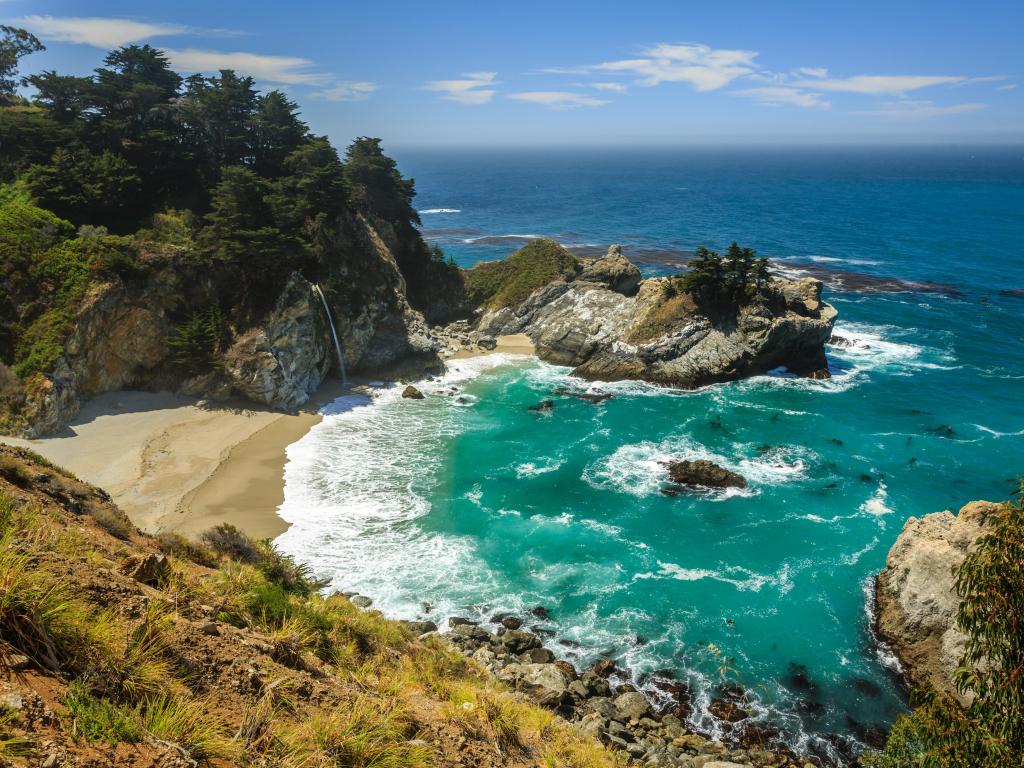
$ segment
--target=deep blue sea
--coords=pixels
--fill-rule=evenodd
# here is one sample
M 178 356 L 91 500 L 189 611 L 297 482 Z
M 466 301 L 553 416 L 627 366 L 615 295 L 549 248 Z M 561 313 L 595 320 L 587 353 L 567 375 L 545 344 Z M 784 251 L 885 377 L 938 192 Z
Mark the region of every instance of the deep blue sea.
M 323 422 L 289 450 L 283 517 L 293 525 L 278 543 L 333 580 L 333 587 L 369 594 L 383 610 L 405 617 L 487 616 L 509 610 L 550 631 L 549 647 L 579 665 L 610 654 L 643 685 L 656 673 L 688 682 L 694 695 L 693 725 L 720 733 L 706 706 L 725 680 L 742 685 L 756 703 L 758 722 L 782 729 L 793 746 L 833 757 L 860 746 L 906 707 L 890 656 L 871 638 L 869 586 L 906 519 L 975 500 L 1006 498 L 1024 457 L 1024 148 L 408 151 L 395 152 L 402 172 L 415 178 L 424 234 L 462 265 L 508 256 L 530 236 L 547 235 L 589 254 L 620 242 L 649 275 L 676 271 L 697 245 L 723 249 L 733 240 L 756 249 L 784 271 L 816 270 L 840 316 L 836 329 L 851 345 L 828 350 L 833 379 L 813 382 L 775 374 L 683 393 L 629 382 L 598 386 L 572 380 L 566 369 L 523 358 L 497 356 L 455 364 L 443 380 L 424 383 L 426 401 L 401 400 L 394 388 L 335 401 Z M 660 493 L 664 459 L 709 458 L 747 476 L 751 488 L 743 492 L 667 497 Z M 600 406 L 551 392 L 561 387 L 612 392 L 614 397 Z M 879 292 L 876 278 L 935 284 L 923 291 Z M 527 407 L 548 396 L 557 402 L 549 415 Z M 547 622 L 527 615 L 538 604 L 550 610 Z M 443 394 L 454 385 L 462 399 Z

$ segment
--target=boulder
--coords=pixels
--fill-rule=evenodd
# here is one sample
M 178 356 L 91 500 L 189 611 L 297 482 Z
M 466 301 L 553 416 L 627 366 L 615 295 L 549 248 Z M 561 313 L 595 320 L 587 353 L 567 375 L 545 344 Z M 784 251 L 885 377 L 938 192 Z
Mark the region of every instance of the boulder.
M 650 704 L 646 697 L 640 692 L 628 692 L 622 694 L 615 698 L 614 703 L 621 719 L 626 721 L 637 720 L 647 715 L 650 711 Z
M 528 407 L 530 411 L 541 412 L 551 411 L 554 406 L 554 401 L 550 399 L 544 399 L 538 403 Z
M 960 697 L 953 683 L 955 671 L 963 654 L 966 638 L 956 625 L 956 614 L 961 602 L 955 591 L 954 569 L 960 565 L 975 542 L 985 531 L 987 518 L 1000 507 L 990 502 L 978 501 L 966 505 L 955 515 L 950 511 L 909 518 L 887 557 L 886 565 L 876 580 L 876 630 L 881 639 L 888 643 L 903 666 L 912 684 L 918 685 L 926 683 Z
M 554 662 L 555 658 L 553 653 L 547 648 L 540 647 L 538 648 L 533 648 L 521 654 L 521 660 L 525 663 L 533 663 L 548 664 Z
M 741 488 L 747 488 L 747 482 L 742 476 L 707 460 L 685 460 L 667 463 L 669 478 L 673 483 L 693 487 L 702 487 L 723 489 L 732 487 Z
M 732 723 L 738 722 L 748 718 L 750 714 L 748 710 L 735 701 L 720 698 L 716 698 L 711 700 L 708 706 L 708 711 L 715 717 L 721 720 Z
M 499 675 L 502 679 L 511 681 L 517 690 L 521 690 L 535 695 L 549 693 L 559 695 L 565 693 L 570 681 L 567 677 L 559 668 L 552 664 L 520 664 L 514 663 L 506 666 Z
M 624 257 L 620 245 L 612 245 L 605 256 L 592 262 L 583 268 L 576 280 L 600 284 L 615 292 L 628 296 L 635 295 L 641 282 L 642 277 L 639 269 Z
M 484 350 L 494 350 L 497 346 L 497 340 L 495 337 L 488 335 L 481 335 L 478 339 L 477 343 L 478 347 Z
M 154 586 L 163 582 L 171 573 L 170 563 L 165 556 L 151 553 L 130 555 L 121 562 L 119 569 L 122 573 L 141 583 Z
M 532 634 L 521 630 L 507 630 L 500 638 L 502 644 L 511 652 L 515 654 L 520 654 L 525 652 L 534 648 L 539 648 L 541 645 L 539 638 Z
M 425 397 L 421 391 L 411 384 L 406 386 L 402 393 L 402 397 L 406 399 L 410 399 L 423 400 Z

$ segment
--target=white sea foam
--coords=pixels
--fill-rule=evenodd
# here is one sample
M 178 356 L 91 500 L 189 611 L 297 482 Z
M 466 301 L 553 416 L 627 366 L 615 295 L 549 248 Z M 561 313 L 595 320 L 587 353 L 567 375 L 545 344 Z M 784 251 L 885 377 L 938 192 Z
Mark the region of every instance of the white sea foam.
M 861 549 L 851 554 L 842 556 L 842 562 L 847 565 L 856 565 L 862 557 L 877 547 L 879 543 L 879 538 L 876 536 Z
M 741 455 L 737 458 L 717 454 L 694 442 L 687 436 L 672 436 L 658 443 L 648 441 L 620 446 L 610 455 L 602 457 L 585 467 L 582 479 L 596 489 L 617 491 L 640 497 L 659 494 L 667 480 L 665 464 L 671 461 L 706 459 L 744 476 L 752 485 L 747 488 L 710 489 L 698 491 L 707 500 L 720 500 L 757 494 L 759 487 L 787 483 L 805 477 L 808 465 L 817 457 L 810 449 L 794 446 L 779 446 L 760 456 L 752 458 Z M 749 450 L 749 446 L 738 444 L 733 448 L 739 451 Z
M 860 511 L 875 516 L 881 516 L 890 514 L 894 511 L 887 504 L 888 494 L 886 485 L 884 481 L 880 481 L 873 495 L 859 506 Z
M 519 479 L 539 476 L 556 471 L 564 464 L 564 459 L 554 459 L 546 457 L 537 461 L 518 464 L 515 468 L 516 475 Z
M 433 208 L 420 210 L 417 212 L 422 215 L 441 214 L 448 214 L 461 213 L 461 209 L 447 208 Z
M 470 244 L 482 241 L 487 242 L 493 241 L 498 242 L 506 240 L 514 241 L 523 240 L 527 241 L 541 239 L 543 236 L 536 234 L 523 234 L 509 233 L 511 234 L 491 235 L 482 235 L 463 239 L 464 243 Z
M 740 566 L 724 566 L 715 570 L 703 568 L 687 568 L 674 563 L 659 561 L 657 563 L 659 570 L 634 574 L 634 580 L 669 579 L 684 581 L 696 581 L 708 579 L 730 584 L 739 590 L 758 592 L 767 585 L 778 587 L 781 594 L 787 593 L 792 587 L 789 564 L 783 564 L 779 571 L 773 575 L 760 574 Z
M 858 266 L 873 266 L 880 265 L 882 262 L 876 260 L 852 258 L 833 257 L 817 255 L 811 255 L 797 258 L 805 258 L 815 263 L 834 264 L 842 264 Z
M 1024 436 L 1024 429 L 1013 432 L 1000 432 L 980 424 L 973 424 L 973 426 L 979 430 L 987 433 L 996 438 L 1011 436 Z

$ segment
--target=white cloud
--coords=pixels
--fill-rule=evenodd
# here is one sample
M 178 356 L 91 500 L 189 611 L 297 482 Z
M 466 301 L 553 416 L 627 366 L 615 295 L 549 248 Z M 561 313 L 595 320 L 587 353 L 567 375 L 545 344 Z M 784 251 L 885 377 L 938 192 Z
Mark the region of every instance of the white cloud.
M 824 68 L 802 67 L 797 70 L 798 74 L 808 77 L 819 78 L 826 78 L 828 75 L 828 69 Z
M 194 49 L 172 50 L 164 50 L 173 66 L 180 71 L 191 72 L 213 72 L 223 69 L 231 69 L 244 74 L 252 76 L 259 81 L 280 84 L 288 84 L 323 85 L 330 81 L 331 75 L 309 71 L 313 64 L 310 60 L 298 57 L 267 55 L 248 52 L 228 52 Z
M 343 81 L 323 90 L 315 91 L 309 94 L 313 97 L 329 101 L 361 101 L 366 99 L 380 87 L 376 84 L 368 82 Z
M 708 91 L 720 89 L 738 78 L 756 71 L 754 60 L 758 54 L 752 51 L 724 49 L 713 49 L 706 45 L 693 43 L 679 44 L 666 44 L 662 43 L 645 50 L 642 58 L 613 61 L 582 68 L 576 71 L 595 72 L 613 72 L 633 75 L 639 78 L 636 83 L 646 86 L 654 86 L 664 82 L 686 82 L 699 91 Z
M 734 91 L 735 94 L 751 98 L 761 104 L 772 106 L 788 105 L 809 108 L 829 109 L 831 102 L 820 94 L 811 92 L 788 86 L 765 86 Z
M 1002 85 L 997 87 L 997 90 L 1004 91 L 1013 90 L 1017 88 L 1017 84 L 1013 83 Z
M 846 78 L 798 80 L 794 85 L 819 90 L 833 92 L 843 92 L 872 95 L 896 95 L 936 85 L 951 85 L 963 82 L 966 78 L 962 76 L 893 75 L 860 75 Z
M 625 92 L 629 89 L 625 84 L 614 82 L 592 82 L 594 83 L 584 84 L 583 87 L 589 87 L 597 90 L 620 93 Z
M 856 114 L 899 120 L 912 120 L 932 118 L 973 112 L 986 108 L 988 104 L 978 103 L 965 103 L 949 105 L 937 105 L 933 102 L 928 100 L 904 100 L 885 102 L 881 103 L 877 109 L 862 111 Z
M 139 21 L 128 19 L 93 17 L 55 17 L 47 15 L 28 15 L 15 22 L 47 41 L 64 42 L 89 45 L 105 49 L 115 48 L 154 37 L 183 34 L 189 32 L 189 28 L 175 24 Z
M 495 72 L 471 72 L 463 74 L 463 79 L 432 81 L 423 86 L 423 90 L 442 92 L 444 99 L 470 105 L 480 105 L 490 102 L 497 91 L 489 87 L 497 84 Z
M 533 91 L 508 94 L 508 98 L 524 102 L 542 105 L 554 109 L 568 109 L 583 106 L 599 106 L 609 103 L 609 101 L 570 92 L 560 91 Z

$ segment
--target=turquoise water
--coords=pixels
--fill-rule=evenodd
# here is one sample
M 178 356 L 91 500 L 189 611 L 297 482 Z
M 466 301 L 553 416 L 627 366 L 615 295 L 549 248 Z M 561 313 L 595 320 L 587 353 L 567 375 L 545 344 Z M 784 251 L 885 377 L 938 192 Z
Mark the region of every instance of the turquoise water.
M 705 707 L 721 681 L 722 662 L 758 703 L 758 721 L 781 728 L 791 744 L 837 758 L 890 723 L 905 704 L 890 660 L 869 634 L 869 585 L 907 517 L 958 506 L 975 498 L 1005 499 L 1013 477 L 1024 469 L 1024 300 L 998 291 L 1024 287 L 1024 168 L 1019 151 L 947 149 L 901 153 L 894 150 L 782 153 L 488 154 L 399 154 L 402 168 L 417 177 L 421 210 L 426 232 L 463 263 L 505 255 L 516 246 L 507 235 L 544 234 L 599 247 L 617 241 L 650 257 L 646 272 L 672 271 L 671 258 L 702 243 L 720 246 L 735 238 L 784 264 L 812 263 L 880 276 L 949 283 L 957 294 L 827 292 L 841 315 L 836 331 L 854 344 L 828 350 L 833 379 L 822 382 L 772 375 L 685 393 L 630 383 L 590 385 L 540 361 L 497 356 L 454 364 L 446 378 L 423 384 L 426 401 L 402 400 L 394 388 L 380 388 L 374 398 L 344 397 L 331 406 L 323 423 L 289 450 L 283 516 L 294 525 L 278 542 L 342 588 L 361 591 L 394 615 L 436 618 L 548 607 L 551 649 L 581 665 L 603 655 L 613 655 L 640 682 L 667 671 L 690 684 L 694 697 L 693 724 L 714 731 Z M 748 477 L 746 492 L 665 497 L 660 491 L 663 460 L 707 457 Z M 560 388 L 612 392 L 614 398 L 598 405 L 553 392 Z M 549 396 L 556 403 L 549 415 L 531 412 L 529 406 Z

